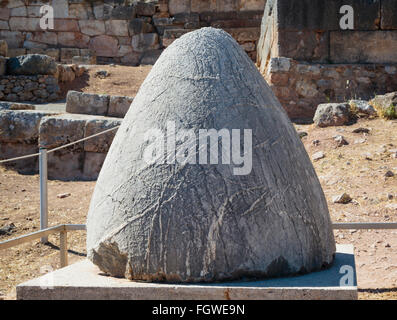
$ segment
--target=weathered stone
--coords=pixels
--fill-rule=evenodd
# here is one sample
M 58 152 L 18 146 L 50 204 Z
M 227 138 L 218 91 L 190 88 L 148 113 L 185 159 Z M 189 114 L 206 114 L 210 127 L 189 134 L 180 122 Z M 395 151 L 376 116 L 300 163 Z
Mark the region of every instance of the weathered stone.
M 7 62 L 7 73 L 14 75 L 33 75 L 37 74 L 46 75 L 54 75 L 57 71 L 57 65 L 55 61 L 50 57 L 45 55 L 33 54 L 29 54 L 27 55 L 11 58 Z
M 0 38 L 4 40 L 6 40 L 7 43 L 9 48 L 18 48 L 22 47 L 23 41 L 24 41 L 24 37 L 22 33 L 18 31 L 14 31 L 2 30 L 0 32 Z
M 0 142 L 20 143 L 37 144 L 38 139 L 39 135 L 39 128 L 40 122 L 42 118 L 49 115 L 54 114 L 53 112 L 30 110 L 1 110 L 0 113 Z
M 92 56 L 75 56 L 72 58 L 72 62 L 73 64 L 84 65 L 93 65 L 97 64 L 96 56 L 94 55 L 90 55 Z
M 74 91 L 69 91 L 67 95 L 66 110 L 69 113 L 81 114 L 98 115 L 106 115 L 108 110 L 109 100 L 109 95 L 101 95 L 85 93 Z
M 118 39 L 111 36 L 105 35 L 101 35 L 90 39 L 89 48 L 95 52 L 96 56 L 107 57 L 113 57 L 117 56 L 118 52 Z
M 141 58 L 141 59 L 140 63 L 143 65 L 154 65 L 160 56 L 162 52 L 162 50 L 149 50 L 145 52 L 144 52 Z
M 130 53 L 125 55 L 121 57 L 121 63 L 128 65 L 135 66 L 139 65 L 140 61 L 141 54 L 136 52 L 132 52 Z
M 94 36 L 101 35 L 105 34 L 105 24 L 103 21 L 97 20 L 80 20 L 79 23 L 81 33 L 91 36 Z
M 102 167 L 104 161 L 106 157 L 106 153 L 90 152 L 84 152 L 84 164 L 83 173 L 82 177 L 86 180 L 96 180 L 99 174 Z
M 132 39 L 131 44 L 135 52 L 143 52 L 147 50 L 158 49 L 159 47 L 158 38 L 158 34 L 156 33 L 148 33 L 146 34 L 138 34 L 133 36 Z
M 80 55 L 80 50 L 77 48 L 61 48 L 61 61 L 64 62 L 70 63 L 73 57 L 76 56 Z
M 14 17 L 11 17 L 9 20 L 10 29 L 14 31 L 43 31 L 40 27 L 40 19 L 38 18 L 15 17 Z
M 79 25 L 77 21 L 76 20 L 66 19 L 54 19 L 54 30 L 56 30 L 58 32 L 68 32 L 66 31 L 73 32 L 79 32 Z
M 152 3 L 139 2 L 135 4 L 136 15 L 147 16 L 151 16 L 155 14 L 156 10 L 155 4 L 153 3 Z
M 283 72 L 287 72 L 290 70 L 291 64 L 291 59 L 283 57 L 275 57 L 270 60 L 268 72 L 271 73 Z
M 49 46 L 47 45 L 42 43 L 31 41 L 24 41 L 23 46 L 28 49 L 45 49 Z
M 9 20 L 10 14 L 10 10 L 9 8 L 1 7 L 0 10 L 0 20 Z
M 350 120 L 350 106 L 345 103 L 340 104 L 336 103 L 328 103 L 324 104 L 321 104 L 318 106 L 313 120 L 316 125 L 320 127 L 337 126 L 341 126 L 347 124 Z
M 344 204 L 350 203 L 352 200 L 352 198 L 347 193 L 343 193 L 343 194 L 335 196 L 332 199 L 333 203 Z
M 169 5 L 168 3 L 169 8 L 169 12 L 172 16 L 173 15 L 180 13 L 189 12 L 190 8 L 189 6 L 189 2 L 184 0 L 169 0 Z
M 60 32 L 58 35 L 58 42 L 60 46 L 74 47 L 79 48 L 87 48 L 89 43 L 90 37 L 81 33 L 75 32 Z
M 376 111 L 367 101 L 359 100 L 351 100 L 349 103 L 351 107 L 352 111 L 353 109 L 355 113 L 360 116 L 371 116 L 376 115 Z
M 107 133 L 94 138 L 89 139 L 84 142 L 84 150 L 88 152 L 107 153 L 112 143 L 114 137 L 118 129 L 116 129 Z M 87 120 L 85 130 L 85 137 L 87 137 L 95 134 L 112 128 L 121 125 L 121 119 L 108 118 L 98 119 L 99 117 L 94 118 L 96 119 Z
M 142 33 L 150 33 L 154 31 L 153 25 L 144 21 L 144 19 L 138 18 L 131 20 L 128 25 L 128 29 L 131 36 L 136 35 Z
M 104 7 L 104 18 L 109 18 L 119 20 L 130 20 L 136 17 L 136 10 L 135 6 L 117 6 L 113 8 L 108 8 Z
M 92 199 L 87 221 L 87 255 L 102 271 L 111 275 L 146 281 L 188 282 L 227 280 L 245 277 L 264 278 L 318 270 L 332 263 L 335 247 L 331 223 L 325 198 L 313 167 L 297 134 L 277 100 L 251 60 L 231 36 L 219 29 L 203 28 L 179 38 L 163 53 L 141 87 L 131 106 L 133 112 L 127 114 L 113 142 L 98 179 Z M 195 160 L 199 154 L 198 148 L 192 148 L 193 136 L 178 154 L 178 162 L 172 161 L 168 164 L 162 162 L 162 148 L 155 150 L 159 160 L 148 163 L 144 154 L 149 155 L 147 135 L 148 129 L 157 129 L 171 138 L 174 124 L 176 132 L 190 128 L 196 133 L 199 129 L 252 130 L 252 146 L 262 146 L 254 149 L 252 156 L 252 170 L 245 166 L 237 168 L 229 164 L 197 164 L 187 159 L 184 151 L 189 150 Z M 250 139 L 245 139 L 243 150 L 249 152 Z M 174 160 L 173 151 L 167 147 L 167 156 Z M 178 143 L 186 140 L 178 135 Z M 221 150 L 228 147 L 223 142 Z
M 379 95 L 375 96 L 375 98 L 370 101 L 369 104 L 375 108 L 379 116 L 387 118 L 397 118 L 397 92 L 392 92 L 384 95 Z
M 107 20 L 109 21 L 105 21 L 105 27 L 107 36 L 108 35 L 123 36 L 127 36 L 129 35 L 128 30 L 128 25 L 126 20 Z
M 382 0 L 381 5 L 381 29 L 386 30 L 396 30 L 397 28 L 397 18 L 395 14 L 397 11 L 397 2 L 393 0 Z
M 127 113 L 132 102 L 134 98 L 133 97 L 121 96 L 111 96 L 109 101 L 109 105 L 108 116 L 113 117 L 118 117 L 123 118 L 126 114 Z
M 397 56 L 392 48 L 397 47 L 397 33 L 393 32 L 383 31 L 376 31 L 332 32 L 330 34 L 330 60 L 334 63 L 397 63 Z

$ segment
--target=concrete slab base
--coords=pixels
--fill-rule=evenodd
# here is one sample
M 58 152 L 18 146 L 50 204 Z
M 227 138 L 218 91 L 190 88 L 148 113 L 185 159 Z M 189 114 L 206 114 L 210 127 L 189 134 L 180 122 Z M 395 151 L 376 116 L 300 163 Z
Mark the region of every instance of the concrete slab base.
M 82 261 L 21 284 L 17 286 L 17 299 L 24 300 L 82 300 L 86 299 L 107 300 L 219 300 L 227 299 L 250 300 L 277 300 L 341 299 L 346 300 L 357 299 L 357 285 L 353 245 L 337 245 L 337 253 L 332 267 L 326 270 L 296 277 L 280 278 L 248 282 L 236 282 L 205 284 L 185 284 L 181 285 L 171 284 L 137 282 L 105 276 L 99 269 L 88 260 Z

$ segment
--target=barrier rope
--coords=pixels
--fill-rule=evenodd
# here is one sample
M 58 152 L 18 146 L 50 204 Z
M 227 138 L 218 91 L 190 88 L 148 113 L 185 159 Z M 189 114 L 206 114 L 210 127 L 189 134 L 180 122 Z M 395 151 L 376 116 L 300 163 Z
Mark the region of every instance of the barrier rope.
M 47 153 L 55 152 L 56 151 L 73 145 L 90 139 L 101 135 L 110 132 L 119 128 L 121 126 L 117 126 L 103 131 L 84 138 L 78 140 L 52 149 L 47 150 Z M 13 161 L 39 156 L 41 154 L 39 153 L 33 153 L 35 154 L 31 154 L 23 156 L 2 160 L 0 160 L 0 164 Z

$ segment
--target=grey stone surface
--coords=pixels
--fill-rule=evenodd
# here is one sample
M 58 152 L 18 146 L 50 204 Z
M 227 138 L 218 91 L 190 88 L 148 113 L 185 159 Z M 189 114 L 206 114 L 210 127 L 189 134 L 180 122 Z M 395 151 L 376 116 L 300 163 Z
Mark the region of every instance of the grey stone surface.
M 397 1 L 393 0 L 382 0 L 381 3 L 381 29 L 386 30 L 396 30 L 397 28 L 397 14 L 396 16 L 397 9 Z
M 30 144 L 36 144 L 38 140 L 39 132 L 39 125 L 43 117 L 53 114 L 51 112 L 30 110 L 0 110 L 0 142 L 11 142 L 13 143 L 22 142 Z
M 133 97 L 121 96 L 110 96 L 109 105 L 108 116 L 113 117 L 118 117 L 122 118 L 125 116 L 129 109 L 134 98 Z
M 102 115 L 106 115 L 108 110 L 109 102 L 109 95 L 101 95 L 85 93 L 74 91 L 68 91 L 67 98 L 66 107 L 66 111 L 69 113 L 81 114 Z
M 349 103 L 351 107 L 356 109 L 356 111 L 360 116 L 364 115 L 365 116 L 371 116 L 376 115 L 376 111 L 367 101 L 361 100 L 350 100 Z
M 222 30 L 204 28 L 181 37 L 165 50 L 142 85 L 113 142 L 98 179 L 92 199 L 87 221 L 87 251 L 89 259 L 110 275 L 149 281 L 192 282 L 234 279 L 246 277 L 263 278 L 315 271 L 332 264 L 335 244 L 325 197 L 310 160 L 295 130 L 281 106 L 251 60 L 233 38 Z M 182 129 L 252 130 L 252 170 L 246 174 L 235 175 L 234 166 L 226 164 L 169 164 L 158 162 L 149 165 L 142 156 L 147 146 L 145 135 L 150 128 L 165 131 L 168 121 L 175 122 L 177 132 Z
M 236 282 L 209 284 L 190 284 L 180 285 L 145 283 L 107 277 L 102 275 L 100 270 L 88 260 L 84 260 L 64 268 L 18 285 L 17 290 L 17 300 L 50 300 L 54 299 L 75 300 L 86 300 L 90 299 L 101 300 L 220 300 L 228 299 L 235 300 L 311 300 L 354 300 L 358 299 L 356 273 L 353 249 L 352 245 L 337 245 L 334 263 L 330 269 L 301 276 L 246 282 Z M 349 266 L 353 272 L 352 284 L 348 286 L 340 286 L 341 277 L 345 275 L 340 272 L 342 266 Z M 42 287 L 47 284 L 54 286 L 47 289 Z
M 350 120 L 351 115 L 350 108 L 349 104 L 345 103 L 327 103 L 325 104 L 321 104 L 318 106 L 313 120 L 316 125 L 320 127 L 339 126 L 347 124 Z
M 397 56 L 393 48 L 397 47 L 397 32 L 383 31 L 377 30 L 379 31 L 355 31 L 351 32 L 339 31 L 334 31 L 330 33 L 330 61 L 333 63 L 397 63 Z
M 30 54 L 11 58 L 7 61 L 7 73 L 13 75 L 38 75 L 36 74 L 45 75 L 54 75 L 57 71 L 57 65 L 55 61 L 50 57 L 45 55 L 35 54 Z
M 84 150 L 88 152 L 107 153 L 109 149 L 117 130 L 115 130 L 110 132 L 88 140 L 84 141 Z M 103 118 L 101 119 L 96 118 L 87 120 L 85 128 L 85 137 L 87 137 L 95 134 L 112 128 L 121 125 L 121 119 Z

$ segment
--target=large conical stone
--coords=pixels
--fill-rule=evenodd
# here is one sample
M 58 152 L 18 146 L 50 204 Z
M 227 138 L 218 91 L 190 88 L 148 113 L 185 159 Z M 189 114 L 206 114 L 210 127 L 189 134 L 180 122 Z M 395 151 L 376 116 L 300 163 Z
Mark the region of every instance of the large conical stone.
M 88 257 L 103 271 L 111 275 L 141 280 L 180 282 L 212 281 L 250 277 L 260 278 L 287 275 L 318 270 L 332 263 L 335 246 L 327 204 L 315 172 L 302 144 L 286 114 L 253 63 L 232 37 L 222 30 L 205 28 L 183 35 L 165 50 L 142 85 L 113 142 L 96 184 L 87 220 L 87 243 Z M 218 164 L 197 164 L 201 150 L 216 150 L 193 136 L 181 145 L 177 143 L 178 158 L 172 165 L 173 124 L 177 135 L 183 129 L 194 129 L 197 137 L 199 129 L 223 129 L 224 137 L 230 132 L 232 147 L 238 146 L 227 165 L 228 145 L 227 140 L 219 139 L 219 150 Z M 164 133 L 164 139 L 150 140 L 154 132 Z M 245 157 L 243 164 L 238 165 L 237 156 Z M 241 148 L 238 139 L 240 135 L 233 135 L 239 128 L 241 136 Z M 162 147 L 167 155 L 168 163 L 164 161 Z M 252 150 L 252 170 L 248 160 Z M 189 163 L 181 163 L 184 156 L 188 157 Z

